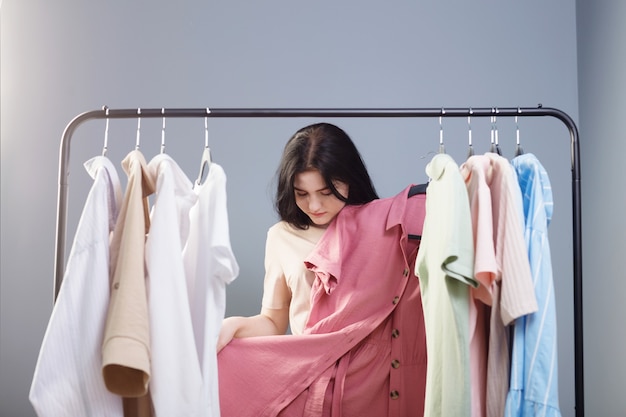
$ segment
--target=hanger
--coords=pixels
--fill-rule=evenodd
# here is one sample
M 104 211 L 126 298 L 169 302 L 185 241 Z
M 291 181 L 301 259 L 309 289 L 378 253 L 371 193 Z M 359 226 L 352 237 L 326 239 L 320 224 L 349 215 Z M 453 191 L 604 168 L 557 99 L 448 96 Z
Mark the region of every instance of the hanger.
M 445 116 L 445 110 L 446 109 L 442 108 L 441 113 L 439 117 L 439 148 L 438 153 L 441 154 L 445 154 L 445 148 L 443 140 L 443 133 L 442 118 L 444 114 Z M 433 151 L 429 151 L 428 153 L 420 157 L 422 159 L 436 153 Z M 410 193 L 409 197 L 413 196 Z
M 102 156 L 106 156 L 108 148 L 108 141 L 109 121 L 110 121 L 109 116 L 109 108 L 106 106 L 104 106 L 105 113 L 106 117 L 105 132 L 104 137 L 104 141 L 102 153 Z
M 472 143 L 472 137 L 471 120 L 471 116 L 473 113 L 471 106 L 469 109 L 469 114 L 467 118 L 468 124 L 468 142 L 469 146 L 468 157 L 470 157 L 474 155 L 474 151 Z
M 502 155 L 501 150 L 499 146 L 499 141 L 497 124 L 496 119 L 498 112 L 499 112 L 497 107 L 496 106 L 495 111 L 496 115 L 494 115 L 494 122 L 495 138 L 495 142 L 496 152 L 498 155 Z
M 443 132 L 442 119 L 445 114 L 445 108 L 441 108 L 441 113 L 439 117 L 439 154 L 445 154 L 445 148 L 443 140 Z M 421 194 L 425 194 L 427 189 L 428 183 L 413 185 L 409 190 L 407 198 L 410 198 L 416 195 Z M 417 235 L 409 235 L 409 239 L 420 239 L 421 237 Z
M 428 186 L 428 183 L 423 183 L 425 184 L 421 184 L 413 185 L 410 189 L 408 194 L 408 198 L 412 197 L 419 194 L 425 194 Z
M 141 119 L 140 114 L 141 116 L 141 110 L 139 107 L 137 110 L 137 116 L 138 114 L 137 121 L 137 125 L 136 140 L 136 144 L 135 149 L 138 150 L 139 150 L 140 146 L 140 135 Z
M 443 109 L 442 107 L 441 114 L 439 117 L 439 153 L 445 153 L 445 149 L 443 139 L 443 135 L 442 118 L 445 113 L 444 107 Z
M 165 133 L 166 119 L 164 115 L 165 113 L 164 108 L 162 108 L 161 111 L 163 117 L 162 118 L 162 125 L 161 138 L 161 142 L 160 153 L 163 154 L 165 150 Z
M 423 183 L 425 184 L 421 184 L 413 185 L 409 190 L 409 192 L 407 198 L 410 198 L 416 195 L 422 194 L 426 194 L 427 188 L 429 183 Z M 413 234 L 409 233 L 407 237 L 408 237 L 409 240 L 421 240 L 421 235 Z
M 207 176 L 210 169 L 211 162 L 211 155 L 209 146 L 208 135 L 208 115 L 210 114 L 210 110 L 207 106 L 206 111 L 206 115 L 204 119 L 205 133 L 205 145 L 202 156 L 200 169 L 196 184 L 200 185 L 204 182 Z
M 518 117 L 516 114 L 515 118 L 516 130 L 516 143 L 515 156 L 519 156 L 523 154 L 524 153 L 523 149 L 520 144 L 520 134 L 518 121 Z M 521 114 L 521 110 L 518 106 L 518 114 Z
M 497 124 L 497 118 L 498 108 L 492 108 L 491 125 L 491 143 L 490 152 L 496 153 L 501 156 L 501 151 L 499 145 L 498 133 Z
M 425 184 L 421 184 L 413 185 L 409 190 L 409 192 L 407 198 L 410 198 L 416 195 L 421 194 L 426 194 L 426 191 L 429 183 L 423 183 Z M 409 240 L 421 240 L 421 235 L 413 234 L 409 233 L 407 237 L 408 237 Z

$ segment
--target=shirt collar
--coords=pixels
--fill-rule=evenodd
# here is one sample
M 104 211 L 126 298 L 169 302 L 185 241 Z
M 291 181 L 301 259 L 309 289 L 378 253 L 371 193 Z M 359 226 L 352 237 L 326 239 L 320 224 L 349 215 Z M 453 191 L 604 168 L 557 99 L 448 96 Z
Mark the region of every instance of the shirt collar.
M 390 198 L 391 200 L 391 206 L 388 215 L 386 225 L 386 230 L 389 230 L 394 227 L 403 224 L 403 220 L 405 215 L 407 204 L 409 191 L 412 185 L 409 185 L 399 193 L 395 196 Z

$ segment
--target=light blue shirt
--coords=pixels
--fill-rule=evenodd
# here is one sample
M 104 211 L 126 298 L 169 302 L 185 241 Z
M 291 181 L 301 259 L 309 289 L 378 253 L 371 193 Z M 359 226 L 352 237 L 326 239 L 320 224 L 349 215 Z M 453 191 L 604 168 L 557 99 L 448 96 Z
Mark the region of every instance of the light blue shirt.
M 539 310 L 516 320 L 514 324 L 514 334 L 511 361 L 511 374 L 510 387 L 506 402 L 505 417 L 522 417 L 539 416 L 560 417 L 558 398 L 557 333 L 554 287 L 550 251 L 548 237 L 548 228 L 553 212 L 553 201 L 551 185 L 545 169 L 533 154 L 529 153 L 515 157 L 511 162 L 517 174 L 523 198 L 525 225 L 525 235 L 534 286 Z

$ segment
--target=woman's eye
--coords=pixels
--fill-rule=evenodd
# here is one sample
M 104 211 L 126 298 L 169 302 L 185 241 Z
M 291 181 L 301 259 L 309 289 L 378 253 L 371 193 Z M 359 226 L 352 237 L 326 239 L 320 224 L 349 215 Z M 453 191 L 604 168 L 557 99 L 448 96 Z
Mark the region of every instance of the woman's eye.
M 328 196 L 332 195 L 332 192 L 330 191 L 325 191 L 321 193 L 324 196 Z
M 308 194 L 306 193 L 304 193 L 296 192 L 296 196 L 299 197 L 304 197 Z

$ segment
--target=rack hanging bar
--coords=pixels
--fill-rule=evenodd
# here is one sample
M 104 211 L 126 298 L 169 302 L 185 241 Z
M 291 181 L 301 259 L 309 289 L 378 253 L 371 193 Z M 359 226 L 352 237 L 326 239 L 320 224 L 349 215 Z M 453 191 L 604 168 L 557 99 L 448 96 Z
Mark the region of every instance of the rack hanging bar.
M 469 117 L 493 117 L 493 107 L 475 108 L 382 108 L 211 108 L 209 114 L 206 108 L 141 108 L 141 118 L 193 118 L 200 117 L 223 118 L 392 118 Z M 565 124 L 570 134 L 570 153 L 572 176 L 573 252 L 574 290 L 575 388 L 576 417 L 584 417 L 583 333 L 582 329 L 583 315 L 581 193 L 580 172 L 580 155 L 578 130 L 574 121 L 568 114 L 556 108 L 544 107 L 540 104 L 536 107 L 498 107 L 498 117 L 539 117 L 544 116 L 555 117 Z M 71 138 L 77 127 L 85 121 L 99 119 L 129 119 L 138 117 L 138 109 L 110 109 L 105 106 L 100 110 L 88 111 L 80 114 L 70 121 L 63 133 L 60 147 L 59 166 L 59 185 L 57 207 L 57 225 L 54 287 L 54 300 L 56 300 L 63 278 L 65 261 L 69 155 Z

